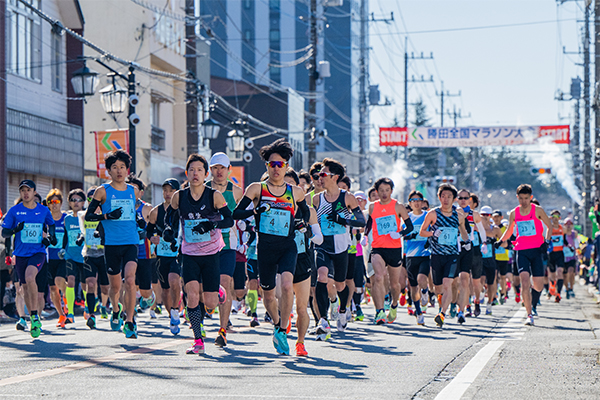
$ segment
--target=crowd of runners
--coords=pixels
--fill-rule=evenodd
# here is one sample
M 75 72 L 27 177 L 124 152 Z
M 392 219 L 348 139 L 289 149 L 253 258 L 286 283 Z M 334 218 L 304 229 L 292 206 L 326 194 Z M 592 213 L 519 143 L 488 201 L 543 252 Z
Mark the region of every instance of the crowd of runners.
M 215 153 L 209 161 L 198 153 L 188 157 L 185 183 L 170 177 L 162 184 L 163 202 L 154 207 L 143 200 L 145 182 L 128 174 L 131 158 L 122 149 L 108 154 L 104 161 L 111 180 L 95 188 L 72 190 L 66 195 L 54 188 L 42 199 L 32 180 L 23 180 L 19 187 L 20 198 L 2 219 L 2 233 L 17 292 L 18 330 L 28 331 L 34 339 L 42 333 L 41 313 L 46 303 L 44 292 L 48 292 L 58 315 L 57 328 L 67 328 L 75 322 L 76 293 L 82 293 L 87 327 L 96 330 L 98 318 L 110 320 L 110 328 L 134 339 L 138 336 L 137 315 L 146 312 L 154 319 L 166 312 L 170 333 L 178 336 L 184 323 L 192 329 L 194 340 L 187 354 L 204 354 L 206 337 L 205 320 L 218 320 L 219 328 L 213 343 L 227 347 L 227 334 L 233 330 L 230 313 L 246 314 L 249 327 L 272 324 L 274 349 L 281 354 L 291 354 L 287 336 L 294 325 L 296 332 L 295 355 L 307 356 L 306 339 L 330 340 L 333 324 L 338 333 L 347 329 L 349 321 L 367 321 L 364 308 L 374 306 L 372 324 L 393 324 L 400 310 L 414 316 L 416 324 L 424 325 L 427 312 L 439 328 L 450 322 L 464 325 L 469 319 L 493 314 L 494 306 L 513 299 L 527 309 L 526 325 L 533 325 L 542 294 L 557 301 L 572 297 L 576 273 L 587 263 L 573 221 L 554 209 L 549 216 L 533 197 L 531 186 L 523 184 L 516 188 L 518 206 L 508 213 L 480 206 L 477 194 L 442 183 L 437 192 L 439 206 L 432 209 L 422 192 L 412 191 L 404 203 L 393 198 L 394 182 L 386 177 L 378 178 L 368 191 L 353 191 L 343 164 L 329 157 L 313 165 L 308 172 L 296 172 L 288 166 L 294 149 L 282 138 L 259 150 L 267 169 L 261 180 L 241 189 L 229 180 L 230 160 L 225 153 Z M 257 314 L 259 300 L 264 306 L 264 315 Z

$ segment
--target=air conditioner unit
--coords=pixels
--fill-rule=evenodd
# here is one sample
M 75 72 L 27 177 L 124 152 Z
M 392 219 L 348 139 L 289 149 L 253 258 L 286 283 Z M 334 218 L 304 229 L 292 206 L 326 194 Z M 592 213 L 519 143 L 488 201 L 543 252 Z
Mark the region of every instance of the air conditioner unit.
M 318 67 L 319 77 L 322 78 L 329 78 L 331 75 L 330 69 L 330 65 L 329 61 L 319 61 L 318 63 Z

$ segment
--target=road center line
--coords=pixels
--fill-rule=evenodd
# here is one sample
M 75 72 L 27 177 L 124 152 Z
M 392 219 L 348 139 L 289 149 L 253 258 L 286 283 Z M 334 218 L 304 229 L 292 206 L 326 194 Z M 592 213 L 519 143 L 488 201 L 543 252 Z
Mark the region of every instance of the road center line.
M 508 322 L 501 328 L 497 332 L 493 333 L 493 339 L 476 354 L 463 368 L 449 384 L 436 396 L 435 400 L 460 400 L 462 396 L 475 380 L 490 360 L 502 346 L 505 343 L 506 339 L 519 340 L 521 333 L 516 328 L 522 326 L 522 321 L 525 316 L 525 310 L 521 307 Z
M 103 364 L 114 361 L 131 357 L 135 355 L 150 353 L 157 350 L 161 350 L 184 343 L 187 340 L 181 339 L 180 339 L 170 341 L 139 348 L 129 351 L 119 353 L 86 361 L 76 363 L 61 367 L 8 378 L 0 380 L 0 387 L 29 381 L 37 379 L 61 374 Z

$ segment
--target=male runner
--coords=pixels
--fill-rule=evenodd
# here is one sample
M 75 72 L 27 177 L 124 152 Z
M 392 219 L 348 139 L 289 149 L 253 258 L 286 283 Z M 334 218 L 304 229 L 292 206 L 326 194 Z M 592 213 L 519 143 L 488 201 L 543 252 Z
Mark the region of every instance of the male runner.
M 48 273 L 51 299 L 59 316 L 58 321 L 56 326 L 64 328 L 67 322 L 72 322 L 67 320 L 65 309 L 61 306 L 62 301 L 61 292 L 66 296 L 66 262 L 64 259 L 64 250 L 62 253 L 64 232 L 64 221 L 66 214 L 61 209 L 63 201 L 62 193 L 57 189 L 52 189 L 48 194 L 46 198 L 47 205 L 50 210 L 55 223 L 55 232 L 57 240 L 56 245 L 52 245 L 47 248 L 48 258 Z
M 482 252 L 483 271 L 486 279 L 488 301 L 486 307 L 486 315 L 492 315 L 492 308 L 497 292 L 497 282 L 496 278 L 497 272 L 494 248 L 494 244 L 502 235 L 502 231 L 496 226 L 491 223 L 492 208 L 488 206 L 483 206 L 481 212 L 482 222 L 487 238 L 483 245 L 487 250 Z
M 565 268 L 567 271 L 567 278 L 566 293 L 567 299 L 575 297 L 573 290 L 575 273 L 577 266 L 577 259 L 576 250 L 579 246 L 579 240 L 577 232 L 573 230 L 573 220 L 567 217 L 564 221 L 564 227 L 565 245 L 563 249 L 565 257 Z
M 137 339 L 137 326 L 134 320 L 134 315 L 136 299 L 136 288 L 135 281 L 137 264 L 139 237 L 135 206 L 136 200 L 134 187 L 125 182 L 131 161 L 131 156 L 123 150 L 117 150 L 106 154 L 105 163 L 111 181 L 100 186 L 95 190 L 93 198 L 85 215 L 85 220 L 89 222 L 96 221 L 101 221 L 104 233 L 105 253 L 105 259 L 110 285 L 109 295 L 113 311 L 111 322 L 111 329 L 118 332 L 123 326 L 123 306 L 119 303 L 123 279 L 125 284 L 124 302 L 125 306 L 126 321 L 123 330 L 127 338 Z M 100 206 L 102 213 L 95 214 Z
M 563 250 L 565 245 L 564 231 L 560 223 L 560 211 L 554 209 L 551 213 L 551 248 L 548 263 L 548 276 L 550 283 L 550 294 L 555 295 L 555 302 L 559 303 L 561 299 L 561 293 L 564 282 L 565 255 Z
M 542 261 L 542 253 L 545 249 L 542 223 L 546 225 L 549 230 L 551 229 L 551 222 L 544 210 L 539 206 L 531 203 L 533 199 L 531 185 L 523 184 L 517 188 L 516 194 L 520 205 L 510 212 L 508 228 L 496 244 L 497 248 L 501 242 L 506 242 L 516 226 L 516 239 L 514 243 L 518 271 L 522 287 L 522 297 L 528 314 L 526 325 L 534 326 L 534 316 L 537 312 L 535 307 L 539 300 L 543 286 L 544 269 Z
M 500 287 L 500 303 L 504 304 L 507 297 L 507 279 L 512 280 L 512 269 L 509 269 L 509 260 L 510 260 L 508 247 L 508 243 L 504 243 L 495 250 L 495 255 L 496 265 Z M 501 210 L 493 210 L 492 217 L 494 223 L 500 230 L 502 235 L 506 231 L 507 227 L 502 221 L 503 216 Z

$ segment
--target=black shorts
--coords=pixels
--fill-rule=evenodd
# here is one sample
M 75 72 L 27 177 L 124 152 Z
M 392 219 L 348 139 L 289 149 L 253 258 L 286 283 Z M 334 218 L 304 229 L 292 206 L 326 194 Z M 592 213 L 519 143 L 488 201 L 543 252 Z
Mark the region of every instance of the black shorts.
M 60 277 L 66 280 L 66 260 L 62 259 L 51 259 L 47 261 L 48 275 L 48 282 L 50 286 L 55 286 L 55 278 Z
M 392 267 L 398 267 L 401 265 L 402 257 L 402 248 L 373 248 L 371 254 L 371 261 L 373 254 L 377 254 L 381 256 L 386 265 Z
M 365 284 L 365 278 L 366 272 L 364 262 L 364 258 L 362 255 L 360 256 L 355 255 L 356 260 L 355 258 L 354 279 L 354 283 L 356 288 L 363 287 Z
M 109 284 L 108 275 L 106 270 L 106 266 L 105 262 L 104 257 L 84 257 L 84 269 L 88 269 L 91 268 L 97 272 L 97 278 L 99 286 L 108 286 Z
M 133 262 L 137 263 L 138 259 L 138 245 L 104 245 L 105 253 L 104 257 L 108 275 L 116 275 L 120 274 L 128 262 Z
M 234 290 L 241 290 L 245 289 L 246 277 L 246 263 L 242 261 L 237 261 L 236 264 L 235 270 L 233 276 L 234 286 Z
M 502 260 L 496 260 L 496 267 L 498 272 L 500 276 L 506 276 L 509 271 L 509 266 L 508 261 Z
M 97 268 L 95 264 L 86 264 L 84 258 L 84 263 L 81 264 L 82 268 L 81 270 L 81 274 L 80 278 L 82 282 L 84 282 L 89 278 L 97 278 L 98 272 Z
M 271 290 L 276 288 L 276 275 L 288 272 L 294 275 L 297 261 L 297 246 L 294 238 L 283 238 L 276 244 L 258 240 L 257 251 L 259 262 L 260 285 L 265 290 Z
M 457 261 L 458 255 L 431 255 L 431 268 L 434 285 L 438 286 L 443 284 L 443 279 L 446 278 L 454 279 L 458 276 L 457 265 Z
M 482 263 L 483 261 L 483 270 L 485 274 L 486 278 L 486 283 L 489 285 L 493 285 L 495 281 L 496 277 L 496 263 L 494 259 L 492 258 L 483 258 Z
M 220 260 L 219 253 L 215 253 L 217 254 L 200 256 L 183 255 L 182 276 L 185 284 L 195 281 L 202 283 L 204 292 L 218 292 L 220 284 Z
M 575 270 L 576 266 L 576 260 L 565 261 L 565 268 L 566 270 L 571 269 Z
M 258 260 L 248 259 L 246 264 L 248 279 L 251 280 L 257 280 L 259 279 Z
M 328 253 L 320 249 L 316 249 L 316 265 L 317 269 L 324 267 L 328 268 L 328 277 L 332 279 L 336 282 L 345 282 L 347 274 L 348 262 L 348 253 L 347 251 L 337 254 Z
M 354 275 L 356 260 L 356 254 L 350 254 L 349 252 L 348 257 L 348 266 L 346 276 L 346 280 L 352 280 L 354 279 Z
M 298 254 L 296 268 L 294 275 L 293 283 L 298 283 L 302 282 L 311 277 L 312 267 L 312 263 L 309 254 L 305 253 L 300 253 L 302 254 Z
M 472 279 L 480 279 L 482 275 L 483 271 L 483 264 L 482 259 L 483 261 L 482 255 L 480 255 L 474 254 L 472 261 L 471 274 Z
M 417 278 L 419 274 L 423 275 L 428 276 L 430 271 L 430 256 L 421 256 L 419 257 L 407 257 L 406 260 L 407 272 L 409 283 L 411 287 L 418 287 L 418 282 Z
M 236 251 L 229 249 L 227 250 L 222 250 L 219 252 L 220 260 L 220 274 L 229 276 L 233 278 L 236 267 Z
M 72 276 L 73 276 L 81 282 L 83 283 L 86 281 L 83 277 L 83 263 L 80 263 L 73 260 L 68 259 L 67 261 L 66 259 L 66 267 L 67 277 Z
M 151 267 L 152 275 L 151 279 L 152 285 L 158 284 L 159 283 L 158 276 L 159 258 L 157 257 L 153 257 L 155 258 L 151 258 Z
M 151 259 L 138 259 L 138 262 L 136 272 L 136 283 L 139 287 L 140 290 L 150 290 L 151 288 L 152 266 Z
M 564 257 L 564 252 L 562 251 L 555 251 L 557 252 L 552 252 L 549 254 L 548 267 L 549 271 L 552 272 L 556 272 L 557 267 L 558 268 L 563 268 L 563 270 L 565 266 Z
M 162 289 L 170 289 L 169 277 L 169 273 L 173 273 L 179 276 L 181 275 L 181 267 L 178 260 L 178 257 L 167 257 L 161 256 L 157 258 L 157 276 L 160 283 Z
M 31 265 L 36 267 L 38 271 L 36 278 L 36 283 L 39 282 L 42 277 L 39 276 L 43 268 L 46 263 L 45 261 L 46 253 L 37 253 L 29 257 L 16 256 L 16 262 L 15 269 L 18 280 L 21 284 L 26 284 L 25 274 L 27 267 Z M 43 277 L 47 283 L 47 271 L 45 277 Z M 38 284 L 38 290 L 40 285 Z
M 46 262 L 45 261 L 40 270 L 36 276 L 36 282 L 38 289 L 38 293 L 45 293 L 46 289 L 48 286 L 48 267 Z
M 542 259 L 542 252 L 540 248 L 534 248 L 532 249 L 520 250 L 516 251 L 517 263 L 517 269 L 519 274 L 523 272 L 528 272 L 531 276 L 536 277 L 543 277 L 545 270 Z
M 458 256 L 457 261 L 458 272 L 460 273 L 462 272 L 471 273 L 474 265 L 474 250 L 472 249 L 467 251 L 465 250 L 461 250 Z M 472 279 L 476 279 L 475 275 Z

